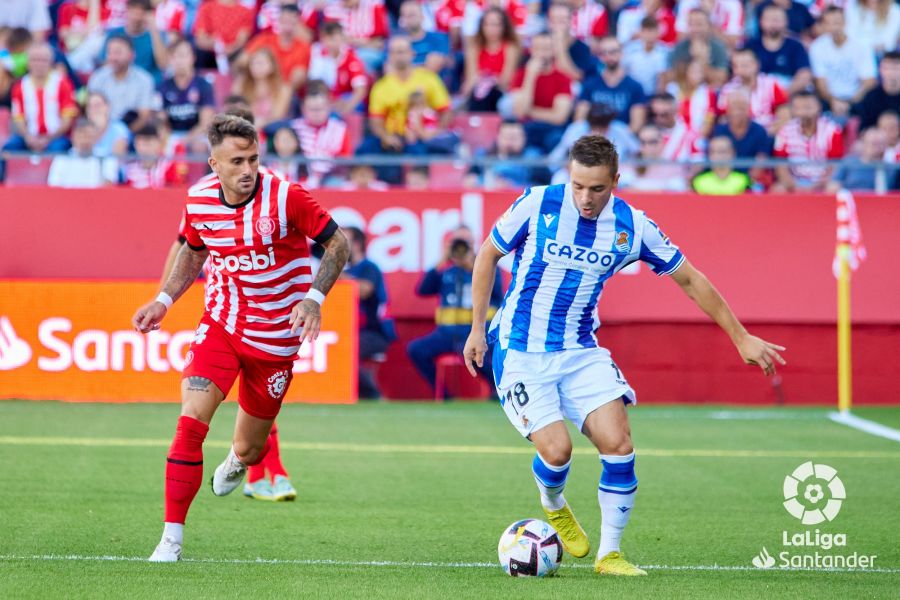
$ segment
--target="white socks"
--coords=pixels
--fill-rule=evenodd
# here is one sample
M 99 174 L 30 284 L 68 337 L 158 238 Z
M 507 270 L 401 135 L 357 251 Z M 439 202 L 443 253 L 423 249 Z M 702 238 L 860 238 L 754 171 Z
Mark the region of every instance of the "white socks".
M 608 455 L 600 455 L 603 468 L 598 489 L 598 498 L 602 518 L 600 546 L 597 557 L 601 558 L 610 552 L 620 550 L 620 540 L 630 517 L 636 496 L 637 480 L 634 472 L 635 454 L 633 453 L 624 456 Z
M 183 544 L 183 531 L 184 525 L 180 523 L 172 523 L 166 522 L 164 525 L 163 538 L 169 538 L 179 544 Z

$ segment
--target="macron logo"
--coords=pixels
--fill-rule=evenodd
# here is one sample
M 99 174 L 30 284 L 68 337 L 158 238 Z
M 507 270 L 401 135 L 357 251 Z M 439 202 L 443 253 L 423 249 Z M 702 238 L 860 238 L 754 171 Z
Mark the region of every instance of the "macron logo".
M 619 506 L 617 507 L 623 514 L 628 512 L 630 509 L 630 507 L 623 506 Z
M 554 220 L 556 219 L 556 215 L 550 214 L 543 214 L 543 217 L 545 224 L 546 227 L 550 227 Z

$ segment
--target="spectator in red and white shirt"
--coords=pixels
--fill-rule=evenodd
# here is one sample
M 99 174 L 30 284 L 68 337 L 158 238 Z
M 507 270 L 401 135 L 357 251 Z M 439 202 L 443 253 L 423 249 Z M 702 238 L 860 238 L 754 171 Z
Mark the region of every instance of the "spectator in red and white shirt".
M 641 0 L 638 4 L 624 6 L 617 17 L 617 27 L 616 34 L 620 42 L 624 45 L 631 41 L 639 39 L 641 23 L 645 17 L 650 16 L 654 17 L 658 25 L 658 40 L 664 44 L 671 45 L 677 41 L 677 33 L 675 27 L 675 17 L 670 8 L 661 0 Z
M 334 108 L 340 115 L 355 111 L 366 98 L 370 81 L 363 64 L 352 47 L 346 41 L 342 26 L 337 22 L 323 24 L 320 33 L 320 41 L 312 45 L 308 75 L 308 79 L 322 81 L 327 85 L 335 102 Z
M 791 113 L 793 117 L 778 133 L 774 142 L 773 156 L 798 161 L 824 161 L 842 158 L 844 154 L 843 136 L 840 127 L 835 123 L 821 114 L 822 110 L 820 99 L 810 92 L 799 92 L 791 99 Z M 823 191 L 831 178 L 834 167 L 815 164 L 787 166 L 776 166 L 777 181 L 771 190 L 778 192 L 791 192 L 797 190 Z
M 603 38 L 609 33 L 609 16 L 605 6 L 595 0 L 570 0 L 569 4 L 573 7 L 572 26 L 572 32 L 575 37 L 590 44 L 593 38 Z
M 498 8 L 504 12 L 510 19 L 519 36 L 529 35 L 529 14 L 528 7 L 520 0 L 470 0 L 466 2 L 458 2 L 454 5 L 462 8 L 463 12 L 460 29 L 460 33 L 463 39 L 476 35 L 482 16 L 486 10 L 492 7 Z
M 675 97 L 669 93 L 665 92 L 651 97 L 648 106 L 648 121 L 660 129 L 662 136 L 662 147 L 660 151 L 663 159 L 675 161 L 684 161 L 703 158 L 705 151 L 704 140 L 699 133 L 691 129 L 679 114 Z
M 12 133 L 2 150 L 18 151 L 27 150 L 35 152 L 59 152 L 67 150 L 70 146 L 68 135 L 74 119 L 78 114 L 73 85 L 65 75 L 53 65 L 54 52 L 48 44 L 41 42 L 32 45 L 28 50 L 28 70 L 26 75 L 13 85 L 11 93 L 12 115 Z
M 483 13 L 478 33 L 465 41 L 465 74 L 460 93 L 468 102 L 468 111 L 496 111 L 497 103 L 501 96 L 507 91 L 518 66 L 521 50 L 519 41 L 508 15 L 499 9 L 492 7 Z
M 348 43 L 355 48 L 359 57 L 370 72 L 376 72 L 384 61 L 385 49 L 385 40 L 390 34 L 387 12 L 382 0 L 339 0 L 326 4 L 323 10 L 324 22 L 337 22 L 341 24 L 346 35 Z
M 776 77 L 759 72 L 760 65 L 757 56 L 750 48 L 736 50 L 732 58 L 732 70 L 734 78 L 723 86 L 718 106 L 719 112 L 724 112 L 726 108 L 726 100 L 728 93 L 737 88 L 744 88 L 750 93 L 751 103 L 751 117 L 766 128 L 770 135 L 774 135 L 780 127 L 790 119 L 790 111 L 788 106 L 789 96 Z
M 92 35 L 103 30 L 107 24 L 110 14 L 108 7 L 104 6 L 100 0 L 71 0 L 62 4 L 59 9 L 57 29 L 61 48 L 64 52 L 69 53 L 76 49 Z M 96 53 L 100 53 L 98 47 Z
M 159 189 L 186 183 L 187 167 L 182 163 L 169 160 L 163 157 L 164 144 L 156 125 L 147 125 L 134 133 L 134 146 L 138 158 L 129 161 L 122 165 L 122 178 L 124 184 L 135 189 Z
M 152 0 L 155 7 L 155 17 L 158 30 L 167 33 L 167 40 L 170 44 L 175 37 L 183 37 L 185 32 L 186 20 L 186 8 L 183 0 Z
M 709 12 L 713 29 L 731 48 L 735 48 L 743 38 L 744 32 L 744 11 L 742 2 L 738 0 L 683 0 L 677 3 L 677 15 L 675 26 L 679 35 L 684 36 L 688 31 L 688 15 L 692 9 L 701 8 Z
M 678 116 L 687 124 L 688 128 L 697 133 L 704 138 L 708 137 L 715 122 L 716 110 L 716 93 L 706 81 L 706 75 L 705 64 L 699 60 L 692 60 L 686 64 L 682 63 L 675 67 L 675 80 L 667 86 L 667 91 L 675 97 L 678 104 Z
M 301 117 L 290 122 L 291 127 L 299 139 L 301 153 L 308 159 L 318 159 L 308 165 L 308 177 L 304 184 L 308 187 L 320 187 L 335 168 L 328 159 L 351 156 L 353 149 L 350 141 L 349 128 L 345 122 L 331 115 L 332 105 L 327 93 L 311 89 L 304 99 L 301 111 Z

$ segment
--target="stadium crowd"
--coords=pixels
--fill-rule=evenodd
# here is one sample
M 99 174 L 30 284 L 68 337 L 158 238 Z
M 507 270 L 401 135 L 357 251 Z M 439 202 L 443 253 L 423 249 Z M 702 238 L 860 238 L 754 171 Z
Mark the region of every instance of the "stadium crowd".
M 890 0 L 683 0 L 300 0 L 6 0 L 0 13 L 0 106 L 0 138 L 6 159 L 0 178 L 35 165 L 13 153 L 54 154 L 45 181 L 62 188 L 117 185 L 146 188 L 188 184 L 207 171 L 205 163 L 188 157 L 207 153 L 205 130 L 216 112 L 228 106 L 250 110 L 265 140 L 262 162 L 286 178 L 314 187 L 370 189 L 439 187 L 448 181 L 469 187 L 514 188 L 566 180 L 565 157 L 573 142 L 589 131 L 612 139 L 623 159 L 620 188 L 729 194 L 757 191 L 897 190 L 896 170 L 877 164 L 900 162 L 900 5 Z M 755 159 L 789 158 L 793 163 L 752 165 Z M 371 156 L 416 157 L 402 162 L 373 160 Z M 840 167 L 820 161 L 848 158 Z M 361 157 L 354 166 L 337 159 Z

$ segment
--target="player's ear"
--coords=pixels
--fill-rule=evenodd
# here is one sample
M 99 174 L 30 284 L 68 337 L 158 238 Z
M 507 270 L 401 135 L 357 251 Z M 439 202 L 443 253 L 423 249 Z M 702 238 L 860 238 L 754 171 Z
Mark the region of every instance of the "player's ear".
M 612 189 L 616 189 L 618 185 L 620 173 L 616 171 L 612 184 Z
M 217 172 L 216 170 L 216 166 L 217 162 L 211 155 L 208 159 L 208 163 L 213 172 Z

